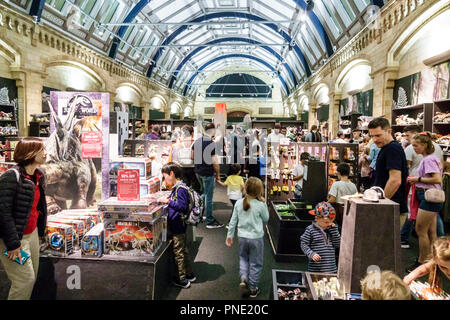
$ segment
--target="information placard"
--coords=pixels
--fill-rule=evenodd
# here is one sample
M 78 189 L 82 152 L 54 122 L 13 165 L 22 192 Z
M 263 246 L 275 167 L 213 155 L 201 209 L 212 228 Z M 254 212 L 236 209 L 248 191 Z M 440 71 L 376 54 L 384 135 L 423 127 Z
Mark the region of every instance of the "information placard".
M 139 180 L 140 182 L 139 173 L 139 169 L 117 169 L 117 197 L 119 201 L 140 201 L 140 197 Z
M 92 131 L 82 131 L 81 134 L 81 146 L 82 158 L 102 158 L 102 132 Z

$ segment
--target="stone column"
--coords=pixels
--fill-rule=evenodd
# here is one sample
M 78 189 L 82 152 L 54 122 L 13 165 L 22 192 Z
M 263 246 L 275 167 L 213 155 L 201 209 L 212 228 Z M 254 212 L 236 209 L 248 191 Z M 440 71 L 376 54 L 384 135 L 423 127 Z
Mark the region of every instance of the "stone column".
M 140 104 L 142 108 L 143 112 L 143 117 L 142 117 L 145 122 L 145 123 L 147 126 L 148 129 L 149 113 L 149 112 L 151 104 L 150 102 L 145 100 L 141 100 Z
M 339 111 L 339 106 L 342 95 L 340 92 L 330 92 L 329 94 L 330 98 L 329 117 L 329 139 L 332 139 L 336 137 L 338 131 Z
M 316 124 L 317 125 L 318 123 L 316 119 L 316 113 L 317 105 L 314 101 L 310 101 L 309 104 L 308 127 L 307 125 L 308 130 L 310 129 L 312 125 Z
M 110 112 L 114 111 L 114 104 L 116 97 L 116 92 L 112 90 L 105 90 L 105 93 L 109 93 L 109 110 Z
M 373 116 L 378 117 L 382 116 L 386 118 L 391 122 L 392 112 L 392 102 L 393 98 L 395 81 L 398 77 L 398 73 L 399 67 L 386 67 L 373 72 L 371 75 L 373 82 L 374 91 L 373 98 Z

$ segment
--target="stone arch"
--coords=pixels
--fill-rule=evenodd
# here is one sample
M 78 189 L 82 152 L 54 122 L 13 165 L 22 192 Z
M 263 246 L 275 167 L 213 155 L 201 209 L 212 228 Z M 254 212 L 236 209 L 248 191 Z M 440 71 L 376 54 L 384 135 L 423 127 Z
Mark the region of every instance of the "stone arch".
M 141 105 L 141 102 L 144 96 L 144 95 L 141 89 L 137 86 L 131 83 L 127 82 L 123 82 L 118 84 L 117 88 L 115 89 L 116 95 L 116 100 L 121 102 L 124 103 L 131 103 L 135 105 Z
M 299 99 L 299 106 L 300 106 L 302 111 L 309 111 L 309 98 L 305 95 L 301 95 Z
M 182 108 L 180 102 L 178 101 L 172 101 L 170 105 L 170 114 L 180 114 L 181 111 L 182 113 Z
M 368 59 L 358 58 L 349 62 L 342 70 L 337 78 L 335 82 L 335 92 L 344 94 L 348 92 L 342 92 L 345 86 L 350 89 L 345 91 L 360 90 L 367 86 L 372 82 L 372 78 L 370 76 L 372 68 L 371 63 Z M 353 76 L 351 78 L 351 83 L 347 83 L 347 82 L 352 74 L 353 72 Z M 357 72 L 355 72 L 359 69 L 363 69 Z
M 168 104 L 166 99 L 161 95 L 159 94 L 155 94 L 150 100 L 152 110 L 153 109 L 159 110 L 166 111 L 167 107 Z
M 414 44 L 423 33 L 426 26 L 433 22 L 434 19 L 444 13 L 447 13 L 450 8 L 450 3 L 446 1 L 438 1 L 409 24 L 404 27 L 402 31 L 398 32 L 399 35 L 393 42 L 387 53 L 387 66 L 398 66 L 401 59 L 408 51 L 410 47 Z M 443 39 L 441 43 L 445 44 L 449 42 Z
M 72 60 L 61 58 L 63 59 L 53 58 L 48 58 L 46 62 L 44 63 L 43 68 L 45 73 L 48 73 L 48 69 L 54 67 L 65 67 L 72 68 L 79 71 L 81 75 L 82 74 L 89 76 L 97 86 L 101 90 L 106 90 L 106 84 L 102 77 L 93 69 L 80 62 Z M 77 79 L 72 79 L 73 83 L 77 81 Z
M 238 111 L 244 112 L 250 115 L 250 117 L 253 117 L 253 111 L 251 109 L 240 106 L 238 107 L 230 107 L 230 109 L 227 109 L 227 113 Z
M 314 101 L 316 101 L 318 105 L 327 104 L 329 104 L 329 87 L 324 83 L 320 83 L 313 91 L 313 97 Z
M 193 108 L 190 106 L 188 106 L 184 109 L 183 114 L 184 112 L 184 117 L 189 117 L 193 116 Z

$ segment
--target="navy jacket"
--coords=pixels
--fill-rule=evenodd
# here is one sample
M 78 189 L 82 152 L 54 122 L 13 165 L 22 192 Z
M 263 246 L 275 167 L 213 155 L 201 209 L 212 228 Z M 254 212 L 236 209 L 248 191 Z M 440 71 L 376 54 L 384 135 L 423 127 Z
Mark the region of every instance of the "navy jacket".
M 180 216 L 188 214 L 189 203 L 190 199 L 188 191 L 184 188 L 180 187 L 179 186 L 178 191 L 176 185 L 175 185 L 170 196 L 170 200 L 168 204 L 167 210 L 168 226 L 169 232 L 173 234 L 182 234 L 186 232 L 186 225 Z M 175 191 L 177 194 L 175 198 Z
M 326 230 L 321 229 L 314 221 L 312 224 L 305 229 L 305 231 L 301 237 L 301 247 L 303 251 L 308 258 L 308 271 L 312 272 L 329 273 L 337 273 L 337 268 L 335 254 L 335 248 L 340 247 L 340 235 L 337 226 L 331 227 Z M 322 259 L 316 262 L 311 259 L 316 252 Z

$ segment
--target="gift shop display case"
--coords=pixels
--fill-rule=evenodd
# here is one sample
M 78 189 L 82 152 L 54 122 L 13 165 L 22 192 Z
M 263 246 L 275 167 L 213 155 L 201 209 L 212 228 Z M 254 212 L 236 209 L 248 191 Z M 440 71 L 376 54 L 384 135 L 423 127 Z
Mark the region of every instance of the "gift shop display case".
M 140 129 L 145 128 L 146 128 L 146 121 L 143 119 L 130 119 L 129 122 L 129 137 L 130 135 L 132 139 L 137 139 L 137 138 L 140 134 Z
M 328 176 L 328 191 L 334 182 L 338 180 L 337 171 L 337 166 L 341 163 L 347 163 L 350 167 L 350 174 L 349 178 L 356 186 L 359 191 L 359 167 L 358 163 L 359 149 L 359 144 L 355 143 L 341 144 L 343 143 L 330 143 L 329 146 Z
M 305 273 L 308 284 L 313 300 L 345 300 L 346 296 L 344 286 L 341 281 L 337 278 L 337 274 L 336 274 L 306 272 Z
M 350 114 L 346 115 L 344 115 L 340 117 L 339 126 L 343 131 L 347 133 L 350 132 L 358 127 L 358 122 L 359 117 L 363 114 L 356 112 L 351 112 Z
M 40 137 L 49 137 L 50 133 L 50 113 L 43 113 L 39 114 L 31 114 L 32 118 L 33 118 L 29 123 L 29 136 Z
M 273 283 L 272 288 L 273 300 L 313 300 L 313 297 L 309 288 L 306 277 L 305 272 L 300 271 L 284 270 L 280 270 L 272 269 L 272 275 Z
M 8 104 L 3 104 L 5 103 L 0 104 L 0 141 L 4 141 L 7 139 L 14 137 L 18 137 L 18 130 L 17 111 L 17 107 L 15 102 Z
M 437 135 L 438 139 L 437 142 L 441 147 L 443 151 L 444 155 L 444 160 L 448 161 L 450 153 L 450 99 L 446 100 L 437 101 L 433 103 L 433 133 Z
M 433 117 L 433 103 L 424 103 L 412 106 L 408 106 L 401 108 L 392 108 L 392 115 L 391 121 L 392 133 L 394 137 L 396 132 L 403 132 L 404 128 L 413 125 L 418 125 L 422 131 L 432 131 Z

